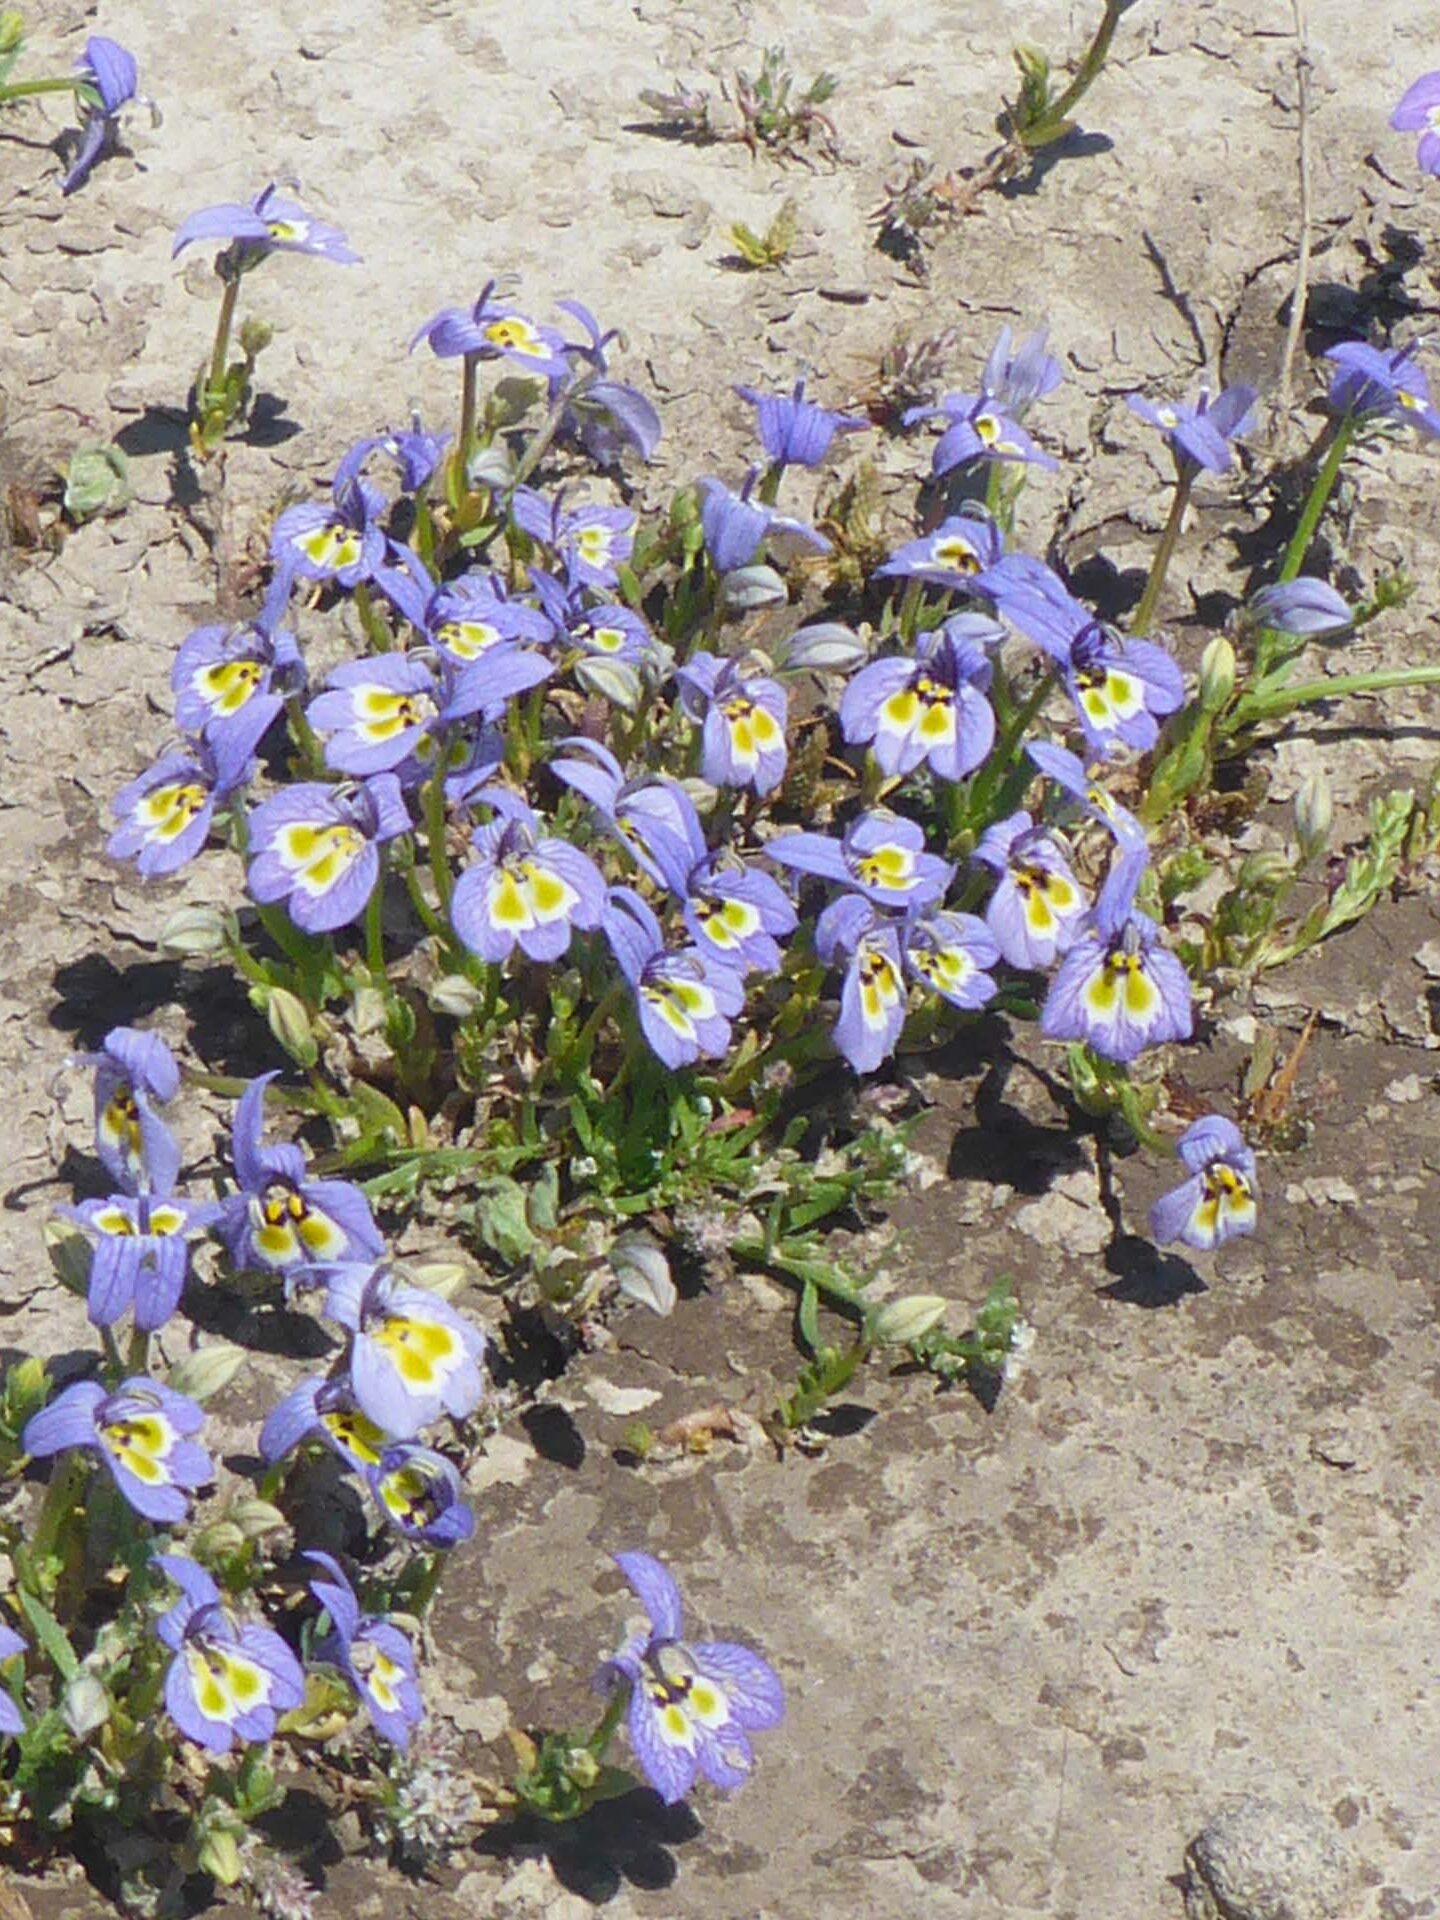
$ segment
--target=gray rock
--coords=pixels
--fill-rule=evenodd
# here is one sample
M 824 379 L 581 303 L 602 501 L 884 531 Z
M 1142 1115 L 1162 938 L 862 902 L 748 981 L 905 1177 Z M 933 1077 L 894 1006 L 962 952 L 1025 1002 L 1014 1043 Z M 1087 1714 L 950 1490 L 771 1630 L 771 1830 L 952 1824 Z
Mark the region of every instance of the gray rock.
M 1248 1796 L 1215 1817 L 1187 1847 L 1184 1897 L 1187 1920 L 1342 1920 L 1353 1876 L 1351 1859 L 1336 1837 L 1330 1820 L 1303 1803 L 1284 1803 Z

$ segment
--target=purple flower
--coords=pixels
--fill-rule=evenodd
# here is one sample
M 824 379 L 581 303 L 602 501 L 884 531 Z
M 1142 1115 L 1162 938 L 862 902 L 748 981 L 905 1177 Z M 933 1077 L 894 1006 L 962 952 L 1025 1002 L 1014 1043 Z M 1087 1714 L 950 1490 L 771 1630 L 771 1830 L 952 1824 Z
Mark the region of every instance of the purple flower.
M 633 996 L 643 1037 L 661 1062 L 672 1070 L 693 1064 L 701 1057 L 722 1058 L 731 1044 L 731 1022 L 743 1007 L 744 987 L 740 973 L 731 966 L 718 964 L 696 945 L 667 951 L 659 922 L 645 901 L 629 887 L 612 887 L 602 926 Z
M 1256 1158 L 1231 1120 L 1209 1114 L 1194 1122 L 1178 1139 L 1175 1150 L 1192 1177 L 1160 1198 L 1150 1210 L 1151 1235 L 1161 1244 L 1180 1242 L 1199 1249 L 1212 1250 L 1233 1238 L 1253 1233 L 1257 1219 Z
M 303 1267 L 378 1259 L 385 1247 L 364 1193 L 348 1181 L 308 1181 L 304 1153 L 297 1144 L 263 1144 L 265 1093 L 278 1074 L 276 1070 L 254 1078 L 236 1106 L 232 1134 L 232 1157 L 239 1187 L 219 1208 L 218 1230 L 234 1266 L 291 1276 Z
M 1182 472 L 1186 465 L 1215 472 L 1226 472 L 1234 465 L 1229 442 L 1245 430 L 1257 395 L 1256 389 L 1248 384 L 1240 384 L 1224 389 L 1214 400 L 1204 388 L 1194 406 L 1176 403 L 1152 403 L 1136 392 L 1126 396 L 1128 405 L 1137 416 L 1162 430 Z
M 898 928 L 866 899 L 851 892 L 830 903 L 815 922 L 816 953 L 827 966 L 848 959 L 841 987 L 840 1012 L 831 1036 L 838 1050 L 858 1074 L 872 1072 L 895 1051 L 902 1033 L 908 1005 Z
M 361 257 L 347 246 L 342 230 L 317 220 L 297 203 L 281 196 L 272 183 L 249 204 L 224 203 L 204 209 L 190 216 L 177 231 L 172 248 L 172 258 L 189 245 L 204 238 L 237 242 L 237 266 L 243 271 L 276 251 L 307 254 L 344 264 L 358 263 Z
M 1415 360 L 1421 343 L 1417 340 L 1397 351 L 1385 352 L 1358 341 L 1346 342 L 1328 350 L 1325 356 L 1335 363 L 1337 370 L 1330 385 L 1329 404 L 1338 413 L 1389 419 L 1415 426 L 1429 436 L 1440 436 L 1440 412 L 1432 405 L 1426 376 Z
M 433 765 L 438 743 L 456 723 L 479 713 L 497 719 L 510 699 L 547 679 L 554 668 L 535 653 L 507 644 L 479 661 L 460 667 L 443 654 L 437 671 L 414 653 L 393 652 L 344 663 L 330 673 L 326 689 L 309 706 L 306 717 L 319 732 L 332 734 L 325 744 L 325 760 L 338 771 L 358 775 L 397 771 L 405 784 L 415 784 Z
M 1394 110 L 1389 125 L 1397 131 L 1422 131 L 1417 153 L 1417 163 L 1423 171 L 1440 178 L 1440 69 L 1423 75 L 1407 89 Z
M 201 736 L 218 759 L 229 765 L 248 762 L 283 706 L 284 696 L 304 685 L 304 668 L 294 635 L 283 627 L 272 632 L 254 622 L 231 626 L 220 625 L 197 628 L 182 642 L 171 671 L 171 687 L 176 696 L 175 721 L 189 734 Z
M 564 377 L 569 369 L 562 335 L 552 329 L 538 326 L 524 315 L 492 299 L 496 281 L 488 282 L 471 308 L 445 308 L 428 320 L 411 339 L 410 352 L 424 339 L 439 358 L 472 355 L 481 360 L 504 358 L 540 377 Z
M 813 469 L 823 461 L 836 434 L 866 430 L 870 423 L 865 418 L 827 410 L 804 399 L 805 381 L 798 380 L 789 396 L 766 393 L 749 386 L 735 386 L 735 393 L 757 409 L 757 430 L 770 461 L 780 469 L 792 463 Z
M 1039 447 L 995 396 L 982 392 L 978 394 L 947 393 L 937 404 L 908 409 L 901 418 L 906 425 L 939 413 L 951 422 L 934 447 L 931 470 L 937 478 L 971 461 L 1003 461 L 1037 465 L 1050 470 L 1058 468 L 1055 459 Z
M 1045 970 L 1071 945 L 1089 905 L 1058 843 L 1045 828 L 1033 824 L 1029 812 L 1020 811 L 986 829 L 971 858 L 999 875 L 998 884 L 986 908 L 985 920 L 1001 954 L 1012 966 L 1026 970 Z
M 178 1305 L 189 1266 L 189 1240 L 212 1223 L 220 1210 L 214 1205 L 140 1193 L 87 1201 L 59 1210 L 82 1225 L 92 1240 L 93 1252 L 88 1288 L 88 1315 L 93 1326 L 111 1327 L 131 1307 L 136 1328 L 150 1333 L 166 1323 Z
M 249 817 L 250 864 L 248 878 L 252 896 L 263 905 L 283 900 L 293 923 L 308 933 L 330 932 L 360 918 L 379 877 L 379 845 L 409 831 L 412 823 L 394 774 L 381 773 L 355 785 L 332 786 L 310 781 L 285 789 L 253 810 Z
M 417 411 L 412 417 L 412 428 L 368 437 L 356 443 L 337 465 L 332 484 L 338 489 L 359 478 L 364 468 L 376 452 L 383 452 L 398 468 L 402 492 L 418 493 L 435 474 L 452 435 L 425 433 Z
M 606 883 L 591 858 L 562 838 L 541 835 L 538 817 L 520 797 L 501 787 L 484 787 L 473 798 L 492 807 L 497 818 L 475 830 L 471 840 L 477 857 L 456 882 L 451 911 L 452 923 L 464 946 L 492 965 L 505 962 L 517 944 L 532 961 L 557 961 L 569 947 L 573 930 L 598 928 L 606 906 Z
M 701 953 L 718 964 L 773 973 L 780 967 L 781 953 L 776 936 L 788 936 L 799 922 L 794 908 L 772 876 L 747 869 L 735 853 L 708 850 L 698 815 L 684 789 L 671 780 L 655 779 L 633 796 L 627 821 L 648 857 L 643 864 L 681 903 L 682 919 Z
M 946 518 L 933 533 L 902 546 L 876 570 L 877 575 L 917 579 L 954 591 L 973 591 L 973 577 L 994 567 L 1004 552 L 1004 537 L 994 520 L 976 513 L 959 513 Z
M 570 736 L 559 743 L 571 753 L 584 753 L 585 758 L 562 757 L 551 761 L 549 770 L 591 802 L 605 825 L 650 879 L 663 888 L 671 885 L 670 872 L 683 866 L 688 876 L 692 835 L 688 820 L 694 816 L 693 806 L 675 782 L 647 773 L 628 779 L 609 748 L 584 736 Z M 663 865 L 652 851 L 658 838 L 673 844 Z
M 179 1524 L 188 1515 L 192 1490 L 214 1479 L 214 1467 L 206 1451 L 189 1437 L 203 1426 L 204 1414 L 195 1402 L 142 1375 L 125 1380 L 113 1394 L 91 1380 L 75 1383 L 29 1420 L 20 1439 L 25 1452 L 37 1458 L 80 1447 L 98 1454 L 127 1502 L 143 1517 L 167 1525 Z
M 361 1473 L 378 1464 L 392 1437 L 360 1410 L 346 1376 L 331 1378 L 309 1377 L 303 1380 L 270 1411 L 262 1425 L 258 1445 L 261 1458 L 270 1466 L 306 1441 L 318 1441 L 337 1455 L 350 1468 Z
M 964 1011 L 976 1011 L 994 997 L 998 986 L 988 970 L 1000 957 L 999 945 L 986 922 L 972 914 L 931 909 L 907 918 L 900 931 L 901 949 L 910 972 L 947 1002 Z
M 463 1499 L 461 1477 L 452 1462 L 435 1450 L 406 1441 L 387 1446 L 379 1461 L 367 1470 L 366 1479 L 378 1507 L 387 1521 L 406 1539 L 432 1547 L 450 1547 L 472 1537 L 475 1527 L 474 1515 Z
M 1058 361 L 1046 352 L 1047 327 L 1032 332 L 1012 355 L 1012 330 L 1003 324 L 981 376 L 981 390 L 1015 420 L 1020 420 L 1037 399 L 1045 397 L 1061 383 L 1064 375 Z
M 363 1613 L 353 1588 L 336 1560 L 328 1553 L 311 1550 L 304 1556 L 322 1569 L 329 1579 L 309 1581 L 311 1592 L 330 1617 L 332 1632 L 313 1647 L 312 1658 L 334 1664 L 346 1675 L 381 1736 L 402 1749 L 408 1745 L 411 1729 L 422 1720 L 424 1709 L 416 1677 L 414 1649 L 408 1637 L 385 1617 Z
M 758 795 L 769 793 L 783 781 L 787 758 L 785 728 L 788 711 L 788 696 L 776 680 L 760 675 L 744 676 L 741 663 L 700 650 L 677 673 L 682 705 L 702 726 L 701 776 L 713 786 L 752 786 Z
M 855 890 L 880 905 L 906 910 L 928 905 L 942 897 L 954 873 L 953 865 L 924 851 L 924 832 L 914 821 L 874 809 L 862 815 L 848 827 L 840 841 L 818 833 L 800 832 L 780 835 L 765 844 L 766 855 L 792 870 L 818 875 Z
M 133 859 L 140 876 L 148 878 L 174 873 L 202 850 L 208 837 L 217 804 L 248 779 L 253 765 L 240 737 L 196 743 L 190 750 L 168 753 L 114 796 L 110 808 L 120 823 L 107 842 L 106 852 L 113 859 Z
M 1026 742 L 1026 754 L 1038 769 L 1081 807 L 1087 817 L 1104 825 L 1121 847 L 1146 846 L 1147 836 L 1144 827 L 1135 815 L 1114 799 L 1087 774 L 1083 762 L 1070 750 L 1050 741 Z
M 278 578 L 292 584 L 295 577 L 330 583 L 348 589 L 373 578 L 385 555 L 385 537 L 379 520 L 387 504 L 379 491 L 361 478 L 337 483 L 331 503 L 303 502 L 285 510 L 278 516 L 271 533 L 270 550 Z
M 148 1192 L 168 1195 L 173 1189 L 180 1167 L 180 1148 L 156 1109 L 171 1102 L 180 1088 L 179 1067 L 168 1046 L 157 1035 L 119 1026 L 106 1035 L 98 1053 L 80 1056 L 78 1063 L 94 1067 L 95 1151 L 110 1175 L 128 1193 Z
M 661 422 L 650 400 L 634 387 L 605 377 L 608 371 L 607 346 L 618 337 L 618 329 L 602 332 L 592 312 L 580 301 L 560 300 L 556 304 L 579 322 L 590 338 L 585 346 L 566 342 L 566 354 L 589 369 L 577 380 L 572 367 L 565 378 L 551 377 L 549 398 L 552 406 L 563 396 L 570 402 L 561 420 L 561 431 L 576 440 L 601 467 L 615 466 L 626 446 L 648 463 L 661 437 Z
M 631 557 L 637 515 L 628 508 L 585 506 L 567 510 L 560 499 L 548 500 L 534 489 L 521 486 L 515 492 L 510 508 L 516 525 L 531 538 L 557 555 L 578 585 L 609 588 L 618 584 L 618 567 Z
M 964 778 L 988 756 L 995 739 L 995 717 L 987 697 L 992 675 L 991 664 L 973 634 L 998 640 L 1001 630 L 983 616 L 958 615 L 939 630 L 920 636 L 915 660 L 902 657 L 880 660 L 862 669 L 847 686 L 838 710 L 843 734 L 848 743 L 872 743 L 876 762 L 886 775 L 906 775 L 925 761 L 940 778 L 954 781 Z
M 76 190 L 89 175 L 116 128 L 119 108 L 135 96 L 139 72 L 134 57 L 114 40 L 92 35 L 87 41 L 83 58 L 75 66 L 88 84 L 81 94 L 87 109 L 80 148 L 62 183 L 62 193 L 68 195 Z
M 1255 593 L 1247 604 L 1246 615 L 1255 625 L 1304 639 L 1338 638 L 1350 632 L 1355 621 L 1355 612 L 1334 588 L 1316 578 L 1301 576 L 1291 581 L 1268 586 Z
M 480 1365 L 486 1343 L 483 1335 L 449 1304 L 431 1291 L 407 1285 L 380 1265 L 356 1264 L 328 1271 L 325 1312 L 352 1332 L 350 1382 L 358 1407 L 385 1432 L 406 1440 L 445 1413 L 456 1419 L 464 1419 L 477 1408 L 485 1390 Z
M 1107 1059 L 1128 1063 L 1147 1047 L 1190 1037 L 1193 1025 L 1190 984 L 1181 961 L 1160 946 L 1157 923 L 1134 907 L 1134 898 L 1148 859 L 1144 847 L 1122 847 L 1083 931 L 1060 964 L 1042 1010 L 1041 1029 L 1050 1039 L 1085 1042 Z
M 757 473 L 752 471 L 738 496 L 715 477 L 703 477 L 696 483 L 701 502 L 701 521 L 706 550 L 716 573 L 722 577 L 755 562 L 763 544 L 779 542 L 782 558 L 803 544 L 824 553 L 832 549 L 830 541 L 806 524 L 781 514 L 773 507 L 750 499 Z
M 21 1708 L 6 1685 L 0 1682 L 0 1734 L 19 1735 L 25 1732 L 25 1720 Z M 14 1629 L 0 1621 L 0 1663 L 5 1663 L 28 1650 L 27 1643 Z
M 181 1592 L 181 1599 L 156 1622 L 156 1634 L 175 1654 L 166 1674 L 165 1705 L 180 1734 L 211 1752 L 228 1752 L 237 1741 L 267 1742 L 274 1733 L 278 1717 L 303 1703 L 305 1692 L 304 1674 L 292 1650 L 272 1628 L 238 1620 L 225 1606 L 213 1578 L 193 1560 L 179 1555 L 160 1555 L 153 1563 Z
M 646 1611 L 650 1631 L 631 1635 L 596 1675 L 596 1688 L 608 1694 L 624 1684 L 629 1686 L 628 1729 L 635 1756 L 657 1792 L 670 1805 L 685 1797 L 699 1774 L 725 1790 L 746 1782 L 755 1764 L 748 1734 L 778 1725 L 785 1713 L 785 1694 L 778 1676 L 761 1657 L 739 1644 L 682 1641 L 682 1602 L 673 1578 L 657 1560 L 641 1552 L 615 1554 L 615 1561 Z

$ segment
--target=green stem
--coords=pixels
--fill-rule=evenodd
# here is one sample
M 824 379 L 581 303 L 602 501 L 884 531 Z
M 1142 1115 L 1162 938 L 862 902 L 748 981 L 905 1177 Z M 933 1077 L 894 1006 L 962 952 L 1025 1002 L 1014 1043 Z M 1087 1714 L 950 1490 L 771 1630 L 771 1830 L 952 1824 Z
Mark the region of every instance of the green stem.
M 76 92 L 92 83 L 81 76 L 32 80 L 0 85 L 0 106 L 16 99 L 63 91 Z
M 148 1374 L 150 1355 L 150 1336 L 148 1332 L 132 1325 L 126 1358 L 127 1373 L 132 1376 Z
M 462 392 L 459 430 L 455 452 L 451 493 L 456 506 L 469 492 L 468 468 L 475 440 L 476 399 L 476 372 L 479 356 L 473 353 L 463 355 L 462 372 Z
M 445 1568 L 447 1557 L 445 1549 L 432 1552 L 411 1594 L 407 1596 L 407 1609 L 418 1618 L 422 1618 L 432 1603 Z
M 443 941 L 449 941 L 450 935 L 444 921 L 425 897 L 411 842 L 408 859 L 402 856 L 401 870 L 412 905 L 425 928 L 431 935 Z
M 207 383 L 207 402 L 202 407 L 202 411 L 209 411 L 208 394 L 223 391 L 227 367 L 230 335 L 240 288 L 241 276 L 237 273 L 225 282 Z
M 383 902 L 387 865 L 384 847 L 379 850 L 379 865 L 375 884 L 366 906 L 364 920 L 366 963 L 373 985 L 384 987 L 388 979 L 383 932 Z
M 1285 584 L 1296 578 L 1300 571 L 1354 435 L 1354 418 L 1347 413 L 1338 424 L 1330 448 L 1314 482 L 1298 523 L 1286 550 L 1278 578 L 1278 584 Z
M 286 699 L 286 713 L 293 740 L 303 763 L 302 771 L 309 776 L 318 776 L 324 769 L 322 746 L 306 715 L 300 695 L 294 694 Z
M 870 1307 L 861 1293 L 836 1277 L 831 1267 L 824 1261 L 785 1253 L 783 1248 L 767 1244 L 765 1238 L 740 1238 L 731 1243 L 730 1252 L 734 1257 L 772 1270 L 800 1285 L 813 1284 L 818 1292 L 834 1303 L 863 1319 Z
M 1175 490 L 1169 514 L 1156 551 L 1147 583 L 1130 623 L 1130 632 L 1138 637 L 1148 633 L 1181 530 L 1184 515 L 1197 469 L 1193 463 L 1182 458 L 1178 470 Z
M 1008 772 L 1021 740 L 1055 686 L 1056 672 L 1052 669 L 1042 673 L 1028 697 L 1013 713 L 973 786 L 968 804 L 969 824 L 974 828 L 989 824 L 983 816 L 994 792 Z
M 1223 737 L 1228 737 L 1259 721 L 1282 717 L 1300 706 L 1357 693 L 1440 683 L 1440 666 L 1419 668 L 1400 668 L 1353 674 L 1299 683 L 1267 696 L 1242 698 L 1225 718 L 1221 730 Z
M 54 1554 L 72 1514 L 79 1503 L 86 1473 L 86 1453 L 77 1447 L 65 1453 L 54 1466 L 40 1509 L 30 1533 L 21 1565 L 38 1570 Z M 33 1591 L 38 1591 L 32 1578 L 24 1582 Z M 47 1600 L 50 1596 L 42 1592 L 39 1596 Z
M 616 1686 L 607 1703 L 605 1710 L 586 1744 L 588 1751 L 597 1761 L 602 1757 L 626 1715 L 631 1697 L 631 1684 L 627 1682 Z
M 393 650 L 393 638 L 383 619 L 376 609 L 367 583 L 358 581 L 353 590 L 354 603 L 366 638 L 373 651 L 381 653 Z
M 1061 95 L 1049 105 L 1045 122 L 1052 126 L 1067 119 L 1102 70 L 1110 49 L 1121 15 L 1122 0 L 1106 0 L 1105 11 L 1097 31 L 1070 84 Z
M 504 495 L 507 506 L 514 494 L 532 475 L 552 443 L 572 402 L 583 389 L 580 384 L 562 393 L 550 410 L 542 426 L 527 446 Z
M 440 913 L 448 923 L 453 890 L 453 883 L 446 848 L 446 809 L 443 773 L 438 766 L 424 790 L 424 813 L 430 867 L 436 890 Z

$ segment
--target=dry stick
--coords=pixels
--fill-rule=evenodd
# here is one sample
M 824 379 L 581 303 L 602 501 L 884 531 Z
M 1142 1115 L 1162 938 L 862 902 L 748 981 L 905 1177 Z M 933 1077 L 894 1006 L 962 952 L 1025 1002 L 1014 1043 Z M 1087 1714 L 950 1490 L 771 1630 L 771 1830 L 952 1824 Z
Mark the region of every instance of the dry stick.
M 1289 319 L 1279 375 L 1276 424 L 1282 432 L 1288 427 L 1293 367 L 1301 337 L 1308 300 L 1308 278 L 1312 245 L 1309 122 L 1310 109 L 1308 80 L 1310 69 L 1304 0 L 1291 0 L 1296 42 L 1300 238 Z

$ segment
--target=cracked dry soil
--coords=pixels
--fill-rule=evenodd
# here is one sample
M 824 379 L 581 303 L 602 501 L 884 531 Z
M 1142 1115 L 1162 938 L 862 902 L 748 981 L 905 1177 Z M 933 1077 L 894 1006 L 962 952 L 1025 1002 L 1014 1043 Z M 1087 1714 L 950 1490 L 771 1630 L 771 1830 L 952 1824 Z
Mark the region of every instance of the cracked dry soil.
M 1057 1099 L 1048 1050 L 986 1022 L 956 1057 L 901 1063 L 934 1103 L 919 1140 L 932 1173 L 897 1209 L 892 1278 L 972 1304 L 999 1270 L 1016 1273 L 1035 1344 L 993 1411 L 911 1375 L 867 1375 L 862 1406 L 817 1458 L 734 1443 L 637 1469 L 616 1462 L 628 1418 L 660 1423 L 718 1400 L 755 1413 L 793 1376 L 789 1297 L 754 1277 L 705 1291 L 664 1324 L 632 1312 L 493 1443 L 475 1487 L 482 1528 L 440 1604 L 429 1693 L 480 1773 L 498 1770 L 503 1725 L 584 1712 L 588 1671 L 626 1611 L 605 1553 L 641 1542 L 674 1565 L 706 1630 L 763 1645 L 794 1700 L 750 1791 L 667 1813 L 641 1795 L 550 1836 L 480 1836 L 429 1883 L 411 1884 L 328 1836 L 309 1856 L 322 1916 L 613 1915 L 615 1920 L 1178 1918 L 1183 1848 L 1214 1811 L 1242 1793 L 1280 1794 L 1321 1812 L 1351 1855 L 1356 1920 L 1417 1920 L 1440 1911 L 1437 1200 L 1440 919 L 1433 871 L 1366 923 L 1229 1005 L 1173 1064 L 1172 1084 L 1229 1104 L 1258 1028 L 1277 1028 L 1284 1052 L 1320 1010 L 1294 1098 L 1307 1138 L 1263 1159 L 1264 1230 L 1214 1261 L 1157 1255 L 1139 1235 L 1162 1168 L 1100 1159 Z M 451 399 L 443 369 L 402 350 L 417 320 L 506 271 L 533 307 L 577 295 L 629 335 L 626 369 L 657 396 L 667 437 L 637 496 L 652 503 L 697 471 L 739 473 L 748 421 L 728 382 L 781 385 L 808 371 L 827 402 L 850 400 L 895 332 L 959 328 L 954 384 L 965 385 L 999 324 L 1048 322 L 1069 376 L 1043 418 L 1062 470 L 1026 490 L 1023 532 L 1115 608 L 1133 602 L 1164 505 L 1164 457 L 1117 397 L 1132 386 L 1189 391 L 1202 371 L 1274 382 L 1297 238 L 1294 42 L 1281 0 L 1136 5 L 1082 117 L 1093 139 L 938 243 L 928 286 L 874 250 L 866 215 L 918 146 L 948 166 L 984 154 L 1013 35 L 1075 47 L 1090 7 L 841 0 L 536 0 L 521 10 L 458 0 L 270 0 L 235 15 L 160 0 L 54 1 L 34 38 L 59 69 L 97 28 L 131 44 L 166 116 L 63 203 L 48 148 L 59 113 L 29 109 L 0 143 L 3 480 L 34 478 L 84 437 L 116 437 L 131 455 L 138 500 L 46 557 L 0 554 L 4 757 L 0 1312 L 5 1352 L 82 1344 L 75 1306 L 50 1283 L 39 1236 L 85 1127 L 82 1089 L 58 1076 L 65 1055 L 120 1019 L 150 1021 L 214 1065 L 254 1057 L 257 1023 L 223 982 L 164 964 L 151 943 L 170 906 L 227 895 L 223 855 L 210 855 L 159 900 L 102 858 L 105 802 L 165 741 L 167 666 L 185 631 L 247 603 L 251 536 L 285 488 L 316 482 L 356 436 Z M 1417 0 L 1310 0 L 1315 259 L 1307 347 L 1435 311 L 1440 206 L 1383 120 L 1403 85 L 1435 60 Z M 363 269 L 281 259 L 250 284 L 251 305 L 275 323 L 261 425 L 197 491 L 176 486 L 184 391 L 213 323 L 209 264 L 169 262 L 169 232 L 189 210 L 289 175 L 352 235 Z M 800 72 L 835 70 L 842 161 L 804 170 L 637 133 L 639 87 L 722 75 L 780 41 Z M 1356 836 L 1373 792 L 1422 779 L 1440 749 L 1434 694 L 1338 702 L 1258 757 L 1257 846 L 1284 831 L 1279 807 L 1317 763 L 1335 782 L 1340 837 Z M 1435 453 L 1406 442 L 1360 470 L 1337 521 L 1336 578 L 1407 560 L 1420 591 L 1351 650 L 1346 666 L 1433 658 L 1440 634 Z M 1163 609 L 1185 659 L 1264 564 L 1268 504 L 1241 478 L 1203 488 Z M 762 228 L 786 193 L 797 199 L 802 240 L 780 274 L 743 276 L 723 267 L 731 220 Z M 874 440 L 891 534 L 908 535 L 924 442 Z M 81 1877 L 25 1887 L 37 1920 L 102 1910 Z M 217 1410 L 242 1448 L 256 1400 L 239 1393 Z M 206 1176 L 214 1128 L 193 1109 L 192 1168 Z M 282 1363 L 259 1353 L 246 1392 L 260 1398 Z M 1299 438 L 1320 382 L 1301 360 Z

